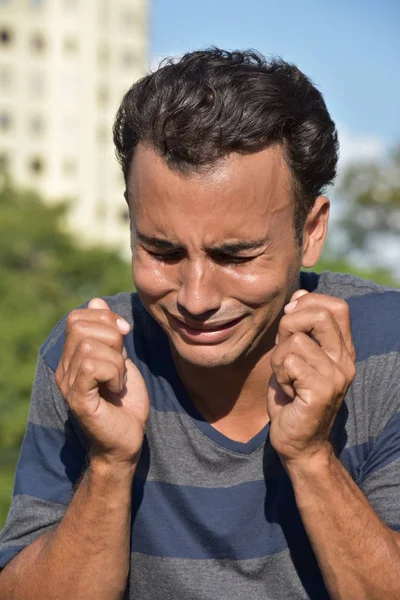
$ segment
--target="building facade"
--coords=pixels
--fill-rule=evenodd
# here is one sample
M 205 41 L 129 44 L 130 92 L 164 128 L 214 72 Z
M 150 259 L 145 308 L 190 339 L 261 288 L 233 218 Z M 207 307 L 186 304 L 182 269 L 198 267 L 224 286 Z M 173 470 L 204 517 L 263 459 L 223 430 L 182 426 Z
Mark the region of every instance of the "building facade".
M 18 186 L 36 189 L 50 201 L 68 199 L 71 203 L 69 226 L 84 241 L 106 243 L 126 253 L 130 246 L 123 180 L 114 152 L 111 129 L 116 110 L 124 93 L 134 81 L 146 72 L 148 64 L 148 0 L 0 0 L 0 170 L 8 172 Z

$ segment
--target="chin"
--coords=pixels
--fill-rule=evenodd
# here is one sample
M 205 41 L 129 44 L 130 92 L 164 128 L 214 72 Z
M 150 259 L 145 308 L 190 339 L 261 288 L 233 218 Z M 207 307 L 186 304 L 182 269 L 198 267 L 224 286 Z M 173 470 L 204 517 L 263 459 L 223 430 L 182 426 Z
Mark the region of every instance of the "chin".
M 177 356 L 181 360 L 193 366 L 201 368 L 218 368 L 227 367 L 246 357 L 250 349 L 249 345 L 242 346 L 238 347 L 231 344 L 203 345 L 188 344 L 180 340 L 176 340 L 170 337 L 170 341 Z

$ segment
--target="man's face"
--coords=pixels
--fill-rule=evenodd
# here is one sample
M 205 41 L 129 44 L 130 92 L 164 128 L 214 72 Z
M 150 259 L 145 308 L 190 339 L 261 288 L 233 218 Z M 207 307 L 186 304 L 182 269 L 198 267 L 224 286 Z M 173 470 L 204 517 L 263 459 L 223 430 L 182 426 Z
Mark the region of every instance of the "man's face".
M 180 358 L 194 365 L 206 367 L 225 366 L 242 359 L 257 349 L 264 353 L 274 344 L 275 327 L 284 305 L 296 288 L 301 264 L 301 250 L 294 236 L 291 176 L 279 145 L 248 155 L 231 154 L 206 173 L 185 175 L 172 170 L 151 148 L 139 145 L 132 163 L 128 191 L 132 215 L 133 278 L 140 297 L 147 309 L 163 328 Z

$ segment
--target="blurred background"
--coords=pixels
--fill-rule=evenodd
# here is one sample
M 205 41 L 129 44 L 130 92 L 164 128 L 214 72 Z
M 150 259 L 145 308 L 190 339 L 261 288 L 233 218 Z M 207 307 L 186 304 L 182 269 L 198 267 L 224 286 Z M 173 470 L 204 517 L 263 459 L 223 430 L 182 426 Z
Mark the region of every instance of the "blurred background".
M 129 217 L 123 195 L 123 179 L 114 155 L 111 134 L 112 121 L 123 94 L 136 79 L 155 67 L 164 56 L 181 56 L 184 52 L 212 45 L 228 49 L 254 48 L 266 55 L 278 55 L 300 67 L 320 89 L 339 130 L 341 148 L 339 176 L 335 185 L 328 193 L 332 201 L 332 221 L 329 240 L 317 269 L 351 272 L 390 286 L 400 286 L 400 32 L 400 3 L 396 0 L 338 0 L 334 3 L 311 0 L 250 0 L 245 3 L 235 0 L 151 0 L 0 0 L 0 433 L 0 528 L 5 522 L 11 496 L 13 475 L 25 426 L 38 349 L 62 314 L 93 296 L 132 290 L 129 260 Z

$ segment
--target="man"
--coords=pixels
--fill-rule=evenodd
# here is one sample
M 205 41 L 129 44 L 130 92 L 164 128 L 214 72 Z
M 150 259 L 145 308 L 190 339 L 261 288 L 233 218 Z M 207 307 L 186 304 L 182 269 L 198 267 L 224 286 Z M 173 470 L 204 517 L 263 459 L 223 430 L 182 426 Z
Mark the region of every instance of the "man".
M 40 352 L 28 426 L 17 471 L 13 503 L 1 540 L 0 598 L 5 599 L 220 599 L 391 599 L 400 598 L 400 363 L 400 294 L 346 275 L 299 273 L 317 262 L 327 233 L 329 201 L 321 192 L 334 177 L 337 159 L 336 131 L 320 93 L 297 68 L 282 61 L 267 62 L 257 54 L 211 50 L 187 54 L 177 64 L 168 63 L 136 84 L 126 93 L 116 119 L 114 137 L 125 180 L 131 217 L 134 294 L 91 300 L 87 306 L 73 311 L 57 325 Z

